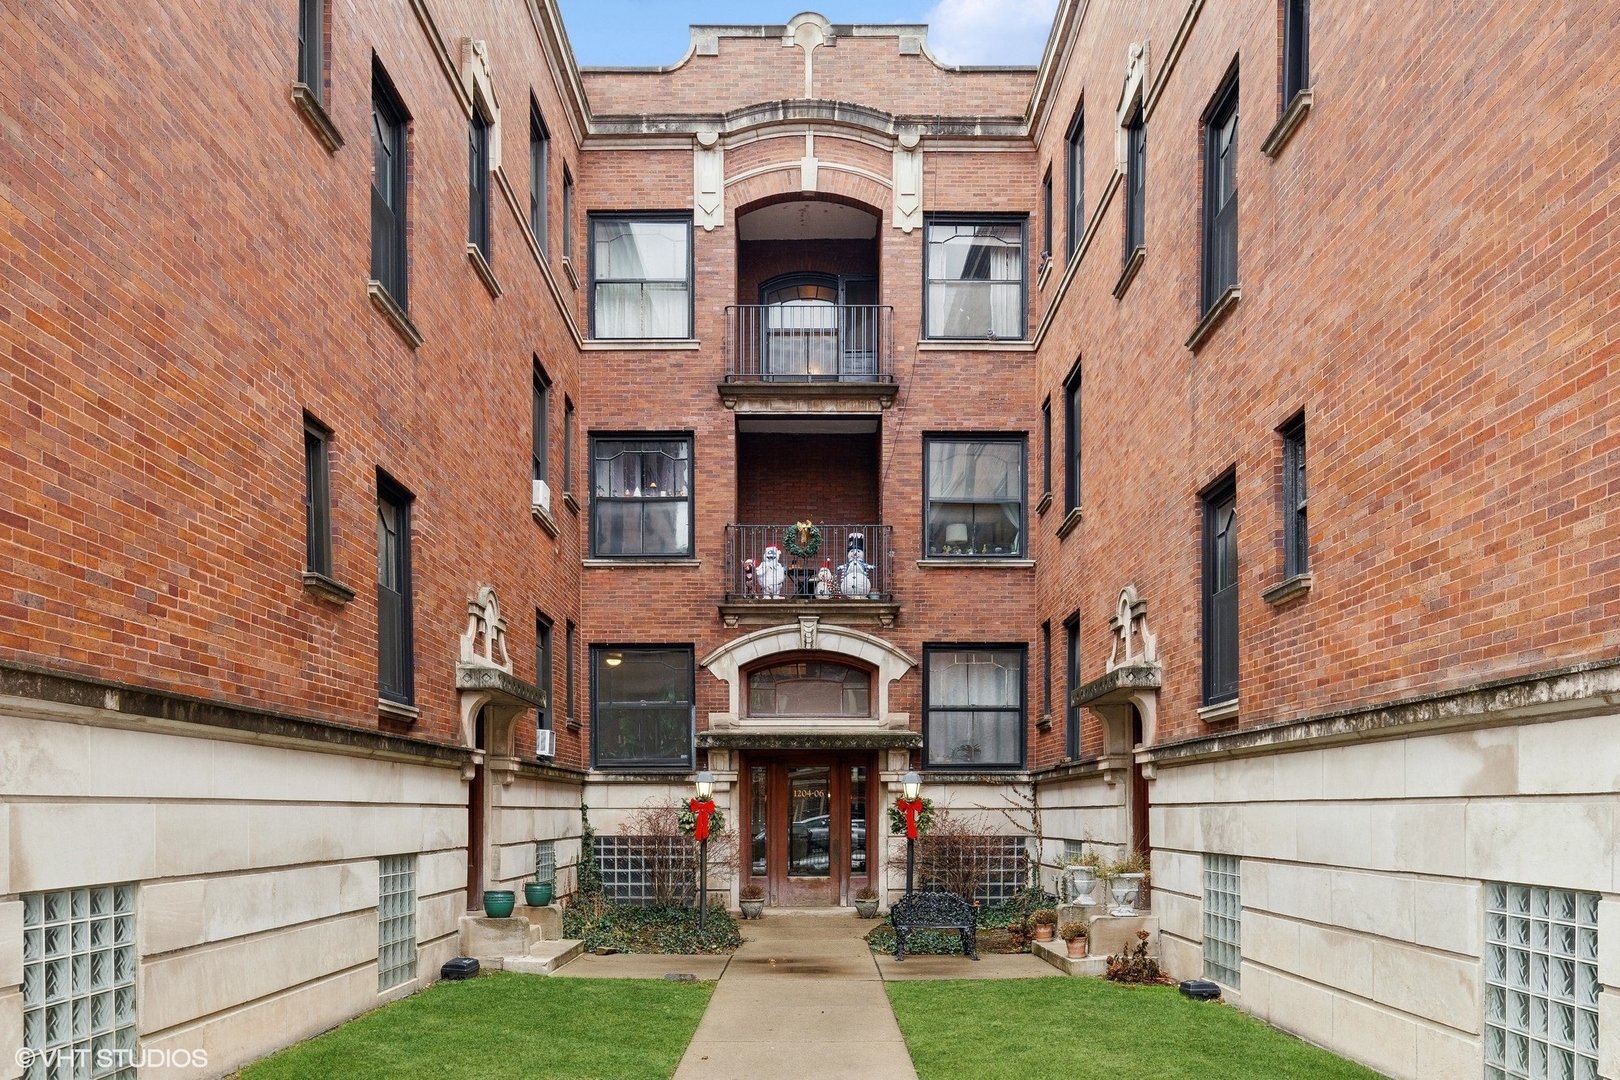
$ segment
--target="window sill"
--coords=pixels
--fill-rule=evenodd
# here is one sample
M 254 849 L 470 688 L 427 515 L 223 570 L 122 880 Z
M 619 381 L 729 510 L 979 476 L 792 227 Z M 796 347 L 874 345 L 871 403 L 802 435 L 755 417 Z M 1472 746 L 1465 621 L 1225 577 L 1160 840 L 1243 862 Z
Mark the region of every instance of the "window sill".
M 559 527 L 550 513 L 544 507 L 534 503 L 531 507 L 531 516 L 553 539 L 557 538 L 560 533 Z
M 1124 267 L 1112 293 L 1116 299 L 1122 299 L 1141 267 L 1145 260 L 1145 245 L 1140 245 L 1133 250 Z
M 694 339 L 601 339 L 594 338 L 584 341 L 581 347 L 584 351 L 658 351 L 665 350 L 674 351 L 685 350 L 693 351 L 701 349 L 701 341 Z
M 1309 572 L 1295 575 L 1263 591 L 1262 600 L 1275 607 L 1283 606 L 1298 598 L 1303 597 L 1311 591 L 1314 582 L 1313 575 Z
M 324 574 L 307 570 L 302 573 L 302 583 L 305 589 L 324 599 L 341 606 L 355 599 L 356 592 Z
M 345 140 L 311 87 L 303 83 L 295 82 L 291 89 L 291 101 L 298 109 L 312 130 L 329 152 L 334 153 L 344 145 Z
M 379 697 L 377 704 L 378 712 L 383 715 L 405 720 L 409 722 L 413 722 L 420 718 L 420 709 L 416 706 L 391 701 Z
M 560 258 L 560 262 L 565 273 L 572 287 L 577 290 L 579 286 L 577 275 L 572 260 L 565 255 Z
M 566 718 L 565 725 L 568 731 L 573 732 L 578 732 L 581 728 L 581 724 L 577 717 L 571 716 Z
M 1065 539 L 1080 523 L 1082 519 L 1082 508 L 1078 506 L 1068 512 L 1056 530 L 1056 535 L 1059 540 Z
M 693 569 L 701 567 L 702 559 L 687 557 L 647 557 L 627 556 L 625 557 L 590 557 L 581 560 L 581 566 L 587 569 L 606 568 L 686 568 Z
M 493 298 L 498 300 L 503 293 L 502 289 L 481 249 L 474 243 L 468 242 L 466 246 L 467 257 L 482 282 Z
M 1261 146 L 1262 154 L 1275 159 L 1310 112 L 1313 102 L 1313 88 L 1299 90 L 1284 110 L 1278 121 Z
M 921 570 L 976 568 L 1015 569 L 1026 569 L 1035 567 L 1035 560 L 1011 556 L 984 556 L 980 557 L 958 556 L 942 556 L 917 560 L 915 566 Z
M 572 512 L 577 515 L 580 511 L 580 505 L 571 492 L 566 491 L 562 493 L 562 500 L 565 506 Z
M 1053 720 L 1050 714 L 1043 714 L 1036 722 L 1036 727 L 1039 732 L 1049 732 L 1053 726 Z
M 1195 353 L 1237 305 L 1241 299 L 1241 285 L 1233 284 L 1225 289 L 1200 320 L 1184 344 Z
M 1038 515 L 1044 515 L 1052 504 L 1053 500 L 1052 493 L 1048 491 L 1043 493 L 1040 501 L 1036 504 L 1035 511 Z
M 1237 720 L 1239 713 L 1239 704 L 1238 699 L 1234 698 L 1228 701 L 1199 708 L 1197 714 L 1200 720 L 1207 724 Z
M 424 338 L 404 310 L 381 282 L 371 278 L 367 283 L 368 294 L 373 304 L 384 316 L 405 341 L 413 350 L 418 348 L 423 344 Z
M 1045 286 L 1052 271 L 1053 263 L 1056 261 L 1049 255 L 1042 259 L 1037 278 L 1037 291 L 1044 291 Z
M 1035 347 L 1032 341 L 1025 339 L 1004 339 L 978 338 L 942 339 L 919 339 L 917 346 L 918 352 L 956 352 L 967 351 L 1010 352 L 1033 352 Z

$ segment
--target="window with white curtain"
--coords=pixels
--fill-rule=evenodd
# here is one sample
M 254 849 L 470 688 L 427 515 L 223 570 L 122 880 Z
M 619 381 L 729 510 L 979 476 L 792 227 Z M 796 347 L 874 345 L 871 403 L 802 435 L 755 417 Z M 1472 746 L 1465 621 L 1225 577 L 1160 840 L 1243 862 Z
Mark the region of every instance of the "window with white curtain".
M 1023 436 L 967 438 L 930 437 L 925 440 L 926 530 L 926 553 L 929 558 L 961 556 L 1018 558 L 1028 551 L 1022 537 L 1025 494 L 1025 442 Z
M 930 766 L 1018 767 L 1023 759 L 1025 660 L 1023 647 L 930 647 L 925 647 L 926 762 Z
M 629 217 L 591 215 L 592 337 L 599 339 L 685 339 L 691 337 L 691 217 Z
M 691 489 L 692 477 L 692 440 L 688 437 L 638 438 L 593 437 L 591 447 L 593 482 L 591 551 L 595 556 L 689 556 L 692 550 Z
M 1025 304 L 1026 287 L 1025 220 L 995 219 L 931 219 L 926 226 L 926 336 L 930 338 L 963 339 L 1023 339 L 1026 333 Z

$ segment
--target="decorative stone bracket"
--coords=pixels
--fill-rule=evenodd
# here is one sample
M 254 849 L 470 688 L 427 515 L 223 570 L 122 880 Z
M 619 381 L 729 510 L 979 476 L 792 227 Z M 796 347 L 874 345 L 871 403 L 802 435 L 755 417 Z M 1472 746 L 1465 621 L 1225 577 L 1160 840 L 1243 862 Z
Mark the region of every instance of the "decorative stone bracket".
M 1125 773 L 1136 751 L 1131 739 L 1131 716 L 1133 706 L 1142 723 L 1142 745 L 1150 746 L 1155 742 L 1158 692 L 1163 683 L 1156 636 L 1148 629 L 1145 603 L 1132 585 L 1122 589 L 1110 624 L 1114 632 L 1114 642 L 1104 675 L 1076 688 L 1070 697 L 1071 706 L 1088 708 L 1103 721 L 1105 782 L 1114 786 Z
M 460 640 L 460 661 L 455 668 L 463 743 L 474 750 L 474 757 L 463 776 L 471 780 L 473 767 L 484 762 L 505 786 L 514 782 L 517 764 L 514 736 L 517 718 L 532 708 L 546 708 L 548 701 L 545 691 L 514 676 L 505 643 L 505 625 L 493 587 L 483 586 L 468 604 L 469 623 Z M 485 720 L 484 749 L 477 749 L 477 721 L 481 711 Z

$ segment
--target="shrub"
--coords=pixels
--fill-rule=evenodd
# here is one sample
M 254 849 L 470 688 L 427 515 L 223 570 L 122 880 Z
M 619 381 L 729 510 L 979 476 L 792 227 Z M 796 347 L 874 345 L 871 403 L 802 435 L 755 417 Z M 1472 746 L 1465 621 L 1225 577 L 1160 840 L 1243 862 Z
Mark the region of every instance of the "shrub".
M 1084 922 L 1072 921 L 1062 924 L 1058 931 L 1059 936 L 1066 942 L 1070 942 L 1087 939 L 1090 931 Z
M 596 900 L 569 906 L 563 910 L 564 937 L 581 939 L 587 951 L 606 949 L 629 953 L 671 954 L 728 953 L 740 947 L 741 939 L 735 922 L 726 910 L 709 909 L 703 930 L 698 929 L 698 912 L 692 907 L 625 905 Z
M 916 851 L 916 874 L 924 888 L 952 893 L 970 901 L 994 894 L 991 886 L 1004 886 L 1009 878 L 1015 883 L 1023 882 L 1027 865 L 1027 855 L 1023 838 L 1010 836 L 980 819 L 954 814 L 950 810 L 941 809 L 936 812 L 931 830 L 918 841 Z M 1016 848 L 1016 854 L 1009 855 L 1009 846 Z
M 1138 944 L 1120 955 L 1112 955 L 1107 958 L 1106 979 L 1123 983 L 1166 983 L 1173 982 L 1159 967 L 1157 960 L 1147 955 L 1147 942 L 1150 936 L 1147 931 L 1137 931 Z

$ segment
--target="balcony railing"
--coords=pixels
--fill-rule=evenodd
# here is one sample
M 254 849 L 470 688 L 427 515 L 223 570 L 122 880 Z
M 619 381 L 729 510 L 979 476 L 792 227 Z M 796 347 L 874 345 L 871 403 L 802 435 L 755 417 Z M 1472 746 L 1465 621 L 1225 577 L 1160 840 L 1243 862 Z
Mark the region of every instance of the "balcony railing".
M 725 381 L 893 383 L 893 308 L 886 305 L 787 305 L 731 305 L 726 308 Z
M 726 601 L 763 600 L 865 600 L 890 601 L 893 566 L 892 528 L 884 525 L 819 525 L 820 544 L 801 542 L 794 525 L 727 525 L 725 531 Z M 864 555 L 857 570 L 850 555 L 851 537 L 857 537 Z M 814 547 L 814 554 L 790 555 L 788 539 L 790 532 L 799 551 Z M 767 559 L 766 548 L 772 546 L 778 550 L 775 559 Z M 821 577 L 823 563 L 827 562 L 830 581 Z

